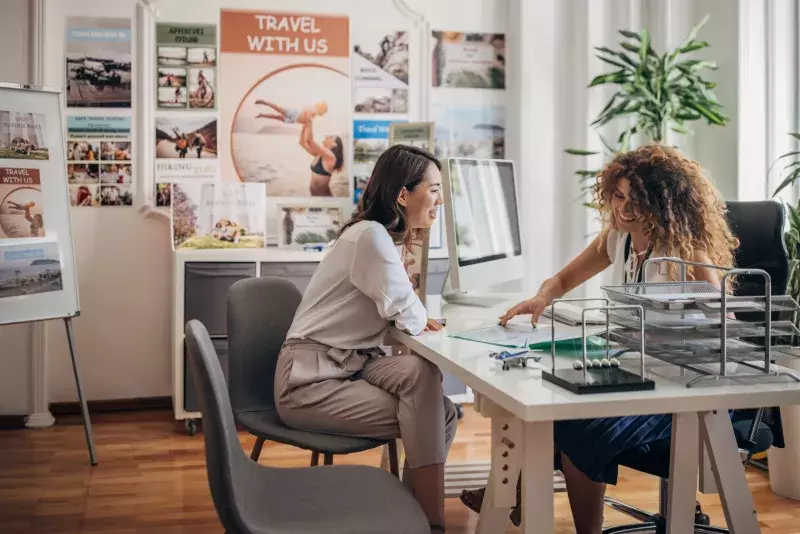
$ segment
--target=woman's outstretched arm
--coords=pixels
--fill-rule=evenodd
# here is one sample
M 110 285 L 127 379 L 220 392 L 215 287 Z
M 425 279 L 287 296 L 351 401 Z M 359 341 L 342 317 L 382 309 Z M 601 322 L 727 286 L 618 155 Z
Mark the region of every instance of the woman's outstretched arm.
M 320 157 L 331 162 L 335 162 L 335 156 L 332 151 L 316 142 L 313 135 L 313 119 L 311 119 L 303 126 L 307 126 L 306 133 L 306 142 L 308 146 L 308 151 L 312 154 Z
M 308 144 L 308 123 L 303 123 L 300 134 L 299 141 L 300 146 L 310 154 L 310 155 L 315 156 L 317 155 Z

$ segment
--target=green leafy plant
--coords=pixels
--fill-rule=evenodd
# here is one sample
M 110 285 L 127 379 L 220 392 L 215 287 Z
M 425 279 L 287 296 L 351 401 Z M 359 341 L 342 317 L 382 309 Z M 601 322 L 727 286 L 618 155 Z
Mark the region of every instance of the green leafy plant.
M 789 259 L 789 274 L 787 288 L 787 293 L 796 301 L 800 301 L 800 200 L 793 206 L 788 204 L 787 209 L 789 226 L 784 235 L 784 239 Z M 800 151 L 791 151 L 782 155 L 773 163 L 772 167 L 780 161 L 790 157 L 794 160 L 786 164 L 781 171 L 789 173 L 776 188 L 773 194 L 773 198 L 786 188 L 794 185 L 800 177 L 800 161 L 798 157 Z M 797 325 L 800 321 L 800 315 L 795 314 L 792 321 Z M 795 139 L 800 140 L 800 133 L 789 133 Z
M 620 42 L 621 50 L 613 50 L 607 47 L 596 47 L 596 57 L 615 69 L 595 77 L 588 88 L 611 84 L 619 87 L 591 125 L 597 130 L 613 121 L 633 119 L 619 135 L 614 146 L 598 134 L 606 150 L 605 157 L 630 150 L 632 141 L 638 138 L 645 142 L 663 142 L 669 130 L 682 134 L 694 134 L 687 124 L 694 121 L 703 120 L 710 125 L 725 126 L 729 121 L 714 93 L 715 83 L 704 78 L 705 71 L 718 69 L 714 61 L 686 57 L 686 55 L 708 47 L 709 42 L 697 40 L 698 31 L 708 22 L 709 16 L 693 27 L 681 45 L 673 50 L 659 54 L 653 49 L 649 31 L 645 28 L 638 33 L 621 29 L 619 33 L 625 38 Z M 592 188 L 592 184 L 585 183 L 599 174 L 597 169 L 581 169 L 576 172 L 582 183 L 584 192 Z M 601 152 L 578 149 L 566 149 L 567 154 L 579 156 L 593 156 Z

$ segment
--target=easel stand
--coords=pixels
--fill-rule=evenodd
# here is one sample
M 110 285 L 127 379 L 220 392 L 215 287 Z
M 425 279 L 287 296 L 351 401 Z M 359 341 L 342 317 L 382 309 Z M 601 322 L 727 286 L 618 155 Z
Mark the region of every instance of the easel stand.
M 85 433 L 90 456 L 91 466 L 97 465 L 97 461 L 92 428 L 89 416 L 88 407 L 86 402 L 80 373 L 78 369 L 74 345 L 74 334 L 72 322 L 70 317 L 64 318 L 67 335 L 70 355 L 75 378 L 78 395 L 84 422 Z

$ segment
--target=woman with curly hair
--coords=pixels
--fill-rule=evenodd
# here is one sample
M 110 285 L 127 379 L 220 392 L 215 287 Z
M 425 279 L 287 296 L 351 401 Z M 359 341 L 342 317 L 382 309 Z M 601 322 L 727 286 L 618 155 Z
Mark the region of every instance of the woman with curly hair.
M 501 325 L 518 315 L 530 315 L 534 325 L 547 306 L 608 267 L 612 268 L 612 283 L 616 285 L 642 282 L 642 266 L 648 257 L 677 257 L 688 261 L 732 267 L 733 250 L 739 246 L 727 224 L 724 205 L 712 183 L 705 176 L 697 163 L 686 158 L 674 149 L 657 144 L 651 144 L 614 157 L 599 174 L 595 194 L 604 228 L 593 243 L 557 274 L 543 283 L 535 296 L 509 309 L 500 319 Z M 670 438 L 672 418 L 670 414 L 559 421 L 554 424 L 555 464 L 564 474 L 577 534 L 601 533 L 603 521 L 603 499 L 607 484 L 617 484 L 618 456 L 629 450 L 644 447 L 656 441 Z M 679 266 L 673 263 L 650 263 L 645 277 L 648 282 L 679 280 Z M 687 276 L 690 280 L 707 281 L 719 288 L 720 278 L 716 269 L 689 266 Z M 462 492 L 461 500 L 473 510 L 480 511 L 484 490 Z M 512 514 L 512 519 L 519 526 L 520 515 L 518 503 Z

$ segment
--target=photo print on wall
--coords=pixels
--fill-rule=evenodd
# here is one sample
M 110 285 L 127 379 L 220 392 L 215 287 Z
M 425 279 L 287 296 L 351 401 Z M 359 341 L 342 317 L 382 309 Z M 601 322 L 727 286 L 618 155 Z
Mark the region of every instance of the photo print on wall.
M 156 116 L 155 127 L 156 158 L 155 165 L 156 199 L 157 206 L 168 206 L 167 199 L 170 193 L 164 192 L 166 183 L 183 180 L 213 180 L 218 179 L 219 170 L 217 156 L 218 145 L 217 128 L 217 118 L 213 115 L 185 115 Z
M 223 135 L 230 133 L 229 156 L 223 161 L 223 180 L 266 183 L 269 197 L 350 197 L 350 180 L 348 162 L 351 123 L 349 22 L 347 17 L 322 15 L 226 10 L 221 11 L 220 72 L 220 117 Z
M 499 105 L 495 106 L 453 106 L 441 103 L 435 103 L 432 107 L 432 118 L 435 124 L 435 154 L 437 158 L 456 157 L 488 158 L 501 159 L 505 157 L 505 108 Z
M 177 23 L 158 23 L 156 27 L 157 83 L 156 101 L 158 109 L 214 109 L 216 105 L 216 75 L 217 53 L 216 25 L 197 25 Z
M 506 42 L 504 34 L 451 32 L 452 31 L 432 31 L 433 46 L 432 65 L 432 87 L 496 89 L 505 89 L 505 72 Z
M 354 40 L 352 60 L 353 82 L 353 108 L 356 113 L 408 114 L 409 98 L 409 41 L 407 32 L 399 31 L 390 32 L 365 28 L 354 29 Z
M 266 193 L 264 184 L 240 184 L 213 182 L 183 182 L 172 184 L 171 213 L 173 248 L 213 249 L 232 248 L 259 248 L 265 246 L 265 225 Z
M 66 33 L 66 107 L 108 107 L 131 108 L 131 18 L 79 17 L 68 17 Z
M 116 206 L 132 206 L 133 202 L 132 180 L 133 174 L 132 163 L 131 116 L 79 116 L 73 115 L 67 117 L 67 138 L 65 151 L 67 162 L 67 173 L 70 195 L 70 205 L 77 207 Z
M 353 202 L 358 203 L 375 166 L 376 161 L 389 145 L 389 132 L 392 121 L 368 120 L 355 120 L 353 124 L 354 143 L 353 148 L 353 174 L 354 178 L 353 189 Z

